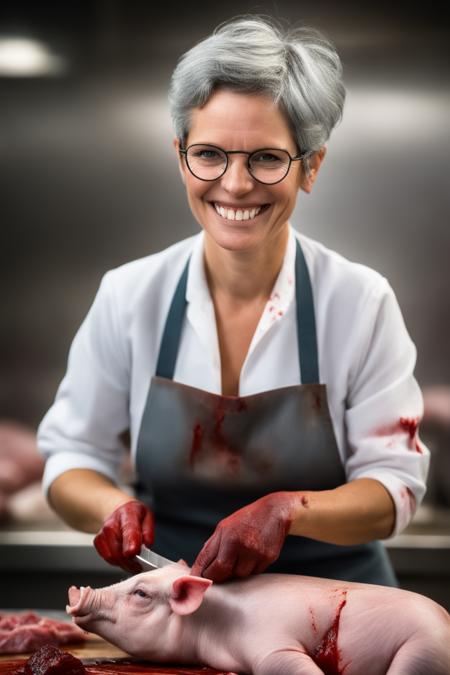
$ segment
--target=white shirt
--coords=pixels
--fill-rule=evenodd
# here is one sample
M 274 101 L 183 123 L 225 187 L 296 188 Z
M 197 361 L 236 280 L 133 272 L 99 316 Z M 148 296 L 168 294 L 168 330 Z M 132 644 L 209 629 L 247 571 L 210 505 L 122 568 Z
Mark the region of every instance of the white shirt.
M 295 289 L 295 241 L 298 237 L 309 269 L 315 306 L 320 381 L 326 384 L 330 412 L 338 446 L 348 482 L 365 476 L 380 481 L 390 493 L 397 509 L 394 536 L 406 526 L 423 498 L 430 453 L 413 432 L 424 411 L 421 393 L 413 374 L 417 352 L 408 334 L 392 289 L 382 276 L 367 267 L 349 261 L 310 238 L 300 235 L 291 228 L 284 261 L 252 341 L 240 374 L 239 395 L 244 396 L 301 383 L 297 343 Z M 38 445 L 47 460 L 43 482 L 46 491 L 55 478 L 70 468 L 94 469 L 117 482 L 124 451 L 118 434 L 130 428 L 133 459 L 150 381 L 155 372 L 161 338 L 170 302 L 187 260 L 192 253 L 186 292 L 187 308 L 173 380 L 214 393 L 221 394 L 220 354 L 213 305 L 206 280 L 203 263 L 203 232 L 156 254 L 128 263 L 105 274 L 94 302 L 71 346 L 67 372 L 58 390 L 56 399 L 38 429 Z

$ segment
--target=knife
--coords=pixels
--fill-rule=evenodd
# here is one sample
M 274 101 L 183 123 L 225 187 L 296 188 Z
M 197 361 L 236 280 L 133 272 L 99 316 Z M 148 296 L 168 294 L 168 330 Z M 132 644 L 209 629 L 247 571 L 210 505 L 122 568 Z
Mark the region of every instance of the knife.
M 143 545 L 139 554 L 136 555 L 135 558 L 140 564 L 144 570 L 154 570 L 170 564 L 174 564 L 174 561 L 171 560 L 160 555 Z

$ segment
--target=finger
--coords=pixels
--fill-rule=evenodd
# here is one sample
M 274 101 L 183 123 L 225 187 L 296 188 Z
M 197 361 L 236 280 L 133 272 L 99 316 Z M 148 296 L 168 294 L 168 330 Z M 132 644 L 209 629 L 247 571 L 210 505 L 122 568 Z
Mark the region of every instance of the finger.
M 127 509 L 122 512 L 120 516 L 120 521 L 122 538 L 121 547 L 121 557 L 131 557 L 135 555 L 140 551 L 142 544 L 142 536 L 141 523 L 136 511 L 133 509 Z
M 112 565 L 118 566 L 127 571 L 134 572 L 134 573 L 143 571 L 138 563 L 132 559 L 127 559 L 120 555 L 117 549 L 113 553 L 108 543 L 108 541 L 101 531 L 94 539 L 93 543 L 95 548 L 101 557 L 107 562 Z
M 123 557 L 119 546 L 114 538 L 105 536 L 105 532 L 101 531 L 94 539 L 94 546 L 102 558 L 107 562 L 112 565 L 123 567 Z
M 119 530 L 114 527 L 110 528 L 109 526 L 105 525 L 103 529 L 103 534 L 107 547 L 109 551 L 109 557 L 107 560 L 113 564 L 120 564 L 120 560 L 123 558 L 122 545 L 122 538 L 120 528 Z
M 144 519 L 142 525 L 142 537 L 145 544 L 150 547 L 154 542 L 154 517 L 152 512 L 148 511 L 147 512 Z
M 253 574 L 259 561 L 248 555 L 244 556 L 244 555 L 239 557 L 234 567 L 233 572 L 233 576 L 239 578 L 244 578 Z
M 202 575 L 204 578 L 209 579 L 216 583 L 221 583 L 229 579 L 233 576 L 234 561 L 227 560 L 225 561 L 216 558 L 203 572 Z
M 204 576 L 204 571 L 215 559 L 219 550 L 220 544 L 220 533 L 215 532 L 206 542 L 197 557 L 191 569 L 191 575 L 196 576 Z
M 234 567 L 238 560 L 239 554 L 239 544 L 235 540 L 227 541 L 226 536 L 221 536 L 220 545 L 214 560 L 204 569 L 202 575 L 206 578 L 210 579 L 214 582 L 219 583 L 225 581 L 233 576 Z
M 108 562 L 112 564 L 113 562 L 110 550 L 105 537 L 103 536 L 103 532 L 99 532 L 96 536 L 93 541 L 94 546 L 99 555 Z
M 265 572 L 265 571 L 273 561 L 274 560 L 263 560 L 256 565 L 253 573 L 255 574 L 259 574 Z

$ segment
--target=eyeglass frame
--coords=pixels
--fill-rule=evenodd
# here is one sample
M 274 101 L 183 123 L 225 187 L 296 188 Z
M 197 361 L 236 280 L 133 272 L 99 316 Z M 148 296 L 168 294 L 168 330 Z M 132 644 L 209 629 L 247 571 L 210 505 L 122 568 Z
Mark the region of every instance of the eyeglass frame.
M 229 164 L 229 154 L 243 154 L 247 155 L 247 170 L 252 179 L 263 185 L 274 185 L 279 183 L 286 178 L 290 170 L 291 165 L 293 161 L 301 161 L 307 156 L 308 152 L 292 157 L 288 151 L 283 148 L 278 148 L 268 147 L 260 148 L 251 152 L 248 151 L 234 150 L 227 151 L 220 147 L 213 144 L 205 143 L 195 143 L 183 148 L 179 148 L 179 153 L 184 155 L 187 167 L 192 175 L 199 180 L 206 182 L 212 182 L 221 178 L 227 171 Z M 289 164 L 285 174 L 282 178 L 276 181 L 269 183 L 260 180 L 254 176 L 250 170 L 250 159 L 253 155 L 263 151 L 269 151 L 271 150 L 284 151 L 289 158 Z M 187 159 L 187 154 L 189 149 L 197 146 L 202 146 L 218 150 L 225 155 L 226 159 L 225 167 L 222 173 L 215 178 L 201 178 L 194 173 L 191 168 Z

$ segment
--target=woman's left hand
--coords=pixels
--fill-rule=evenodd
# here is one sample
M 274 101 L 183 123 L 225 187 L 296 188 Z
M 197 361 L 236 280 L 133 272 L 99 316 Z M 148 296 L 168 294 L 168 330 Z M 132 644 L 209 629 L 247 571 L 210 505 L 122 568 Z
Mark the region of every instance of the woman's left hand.
M 212 536 L 207 540 L 192 566 L 191 574 L 204 577 L 216 582 L 222 582 L 232 577 L 244 577 L 263 572 L 279 555 L 292 520 L 293 505 L 296 493 L 276 492 L 263 497 L 237 511 L 219 522 Z

